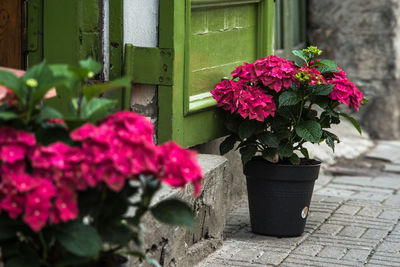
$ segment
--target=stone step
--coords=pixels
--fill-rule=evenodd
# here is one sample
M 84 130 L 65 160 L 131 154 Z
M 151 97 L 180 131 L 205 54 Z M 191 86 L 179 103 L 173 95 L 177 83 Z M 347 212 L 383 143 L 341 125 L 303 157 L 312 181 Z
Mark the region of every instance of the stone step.
M 147 256 L 156 259 L 163 266 L 177 266 L 181 267 L 192 266 L 204 259 L 218 248 L 222 246 L 222 236 L 225 226 L 225 220 L 228 209 L 232 205 L 230 196 L 232 191 L 231 179 L 231 175 L 227 169 L 227 159 L 221 156 L 201 154 L 198 157 L 199 162 L 203 169 L 204 177 L 202 188 L 202 193 L 195 199 L 193 196 L 193 188 L 189 186 L 183 190 L 179 189 L 172 189 L 166 186 L 162 188 L 154 198 L 153 204 L 167 198 L 178 198 L 190 204 L 196 215 L 196 221 L 193 233 L 189 229 L 182 227 L 172 227 L 161 223 L 157 221 L 149 215 L 146 215 L 143 220 L 143 224 L 147 230 L 144 236 L 144 246 Z M 142 267 L 153 266 L 145 262 L 140 262 L 135 258 L 131 258 L 129 266 L 138 266 Z

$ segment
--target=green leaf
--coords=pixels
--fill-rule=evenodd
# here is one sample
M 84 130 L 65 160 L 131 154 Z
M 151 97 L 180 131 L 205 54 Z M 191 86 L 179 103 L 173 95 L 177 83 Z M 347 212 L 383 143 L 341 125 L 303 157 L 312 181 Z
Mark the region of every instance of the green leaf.
M 290 162 L 294 165 L 299 165 L 301 161 L 299 157 L 298 157 L 294 152 L 290 158 Z
M 18 117 L 18 115 L 16 113 L 12 112 L 0 112 L 0 120 L 5 120 L 5 121 L 14 119 Z
M 334 85 L 330 84 L 326 84 L 328 85 L 317 85 L 312 87 L 313 93 L 315 95 L 319 95 L 324 96 L 330 94 L 332 92 L 333 88 Z
M 99 98 L 93 98 L 84 106 L 81 114 L 81 118 L 83 119 L 87 119 L 92 122 L 95 122 L 107 116 L 111 110 L 115 107 L 116 101 L 114 100 Z
M 2 70 L 0 70 L 0 85 L 2 85 L 12 90 L 18 98 L 20 101 L 25 102 L 26 92 L 27 94 L 26 88 L 21 84 L 21 80 L 14 74 L 8 71 Z
M 338 72 L 339 70 L 336 63 L 330 60 L 324 59 L 317 62 L 320 64 L 317 68 L 320 73 L 322 74 L 330 72 Z
M 74 221 L 69 223 L 64 224 L 57 228 L 56 234 L 56 238 L 61 245 L 68 251 L 76 255 L 81 256 L 92 256 L 97 254 L 102 248 L 102 244 L 101 239 L 97 232 L 95 228 L 77 221 Z
M 287 158 L 292 156 L 293 152 L 293 145 L 291 143 L 287 142 L 285 143 L 283 143 L 279 144 L 278 151 L 279 156 L 282 158 Z
M 241 154 L 241 157 L 243 165 L 244 165 L 253 158 L 258 150 L 256 146 L 254 145 L 248 145 L 243 147 L 239 150 Z
M 238 131 L 240 139 L 243 140 L 247 138 L 248 138 L 255 133 L 257 129 L 257 125 L 253 122 L 255 121 L 248 120 L 244 120 L 240 125 L 239 127 L 239 131 Z
M 180 200 L 176 199 L 167 199 L 159 203 L 150 209 L 153 216 L 158 220 L 162 222 L 170 225 L 179 226 L 186 226 L 192 230 L 194 226 L 194 215 L 192 209 L 184 202 Z
M 63 117 L 61 113 L 57 110 L 47 105 L 45 105 L 41 108 L 40 113 L 38 119 L 39 122 L 42 121 L 50 119 L 61 118 Z
M 35 249 L 31 246 L 27 244 L 21 242 L 18 246 L 18 250 L 17 255 L 6 262 L 5 267 L 40 267 L 40 258 Z
M 18 227 L 19 226 L 15 225 L 15 222 L 10 220 L 7 216 L 2 215 L 0 218 L 0 241 L 2 241 L 10 239 L 15 237 L 18 229 Z
M 277 149 L 275 148 L 267 148 L 262 151 L 262 157 L 271 162 L 274 162 L 276 159 L 277 153 Z
M 130 242 L 132 234 L 131 230 L 126 226 L 124 225 L 116 225 L 110 222 L 110 223 L 105 224 L 103 227 L 99 228 L 99 233 L 103 241 L 108 243 L 122 245 L 120 246 L 125 246 Z
M 349 121 L 356 129 L 360 134 L 361 136 L 362 134 L 362 130 L 360 126 L 356 120 L 352 117 L 344 113 L 339 113 L 339 115 L 343 117 Z
M 335 147 L 335 142 L 339 143 L 340 141 L 338 137 L 334 134 L 328 131 L 324 130 L 323 131 L 323 138 L 327 139 L 325 141 L 328 146 L 334 151 Z
M 287 106 L 291 106 L 295 105 L 301 101 L 302 100 L 300 96 L 296 93 L 291 91 L 284 91 L 279 97 L 279 107 Z
M 293 49 L 292 54 L 300 58 L 305 62 L 308 62 L 309 58 L 306 56 L 302 50 L 294 50 Z
M 83 93 L 86 97 L 89 102 L 92 98 L 100 96 L 103 93 L 109 90 L 123 87 L 124 88 L 130 88 L 131 82 L 130 78 L 128 77 L 124 77 L 119 79 L 112 82 L 101 84 L 94 84 L 89 86 L 82 89 Z
M 227 118 L 225 124 L 226 129 L 230 132 L 233 133 L 237 134 L 240 125 L 240 121 L 230 117 L 230 113 L 228 118 L 227 116 Z
M 273 148 L 277 148 L 279 144 L 279 141 L 277 137 L 273 133 L 269 132 L 263 132 L 259 137 L 260 142 L 269 147 Z
M 98 62 L 92 58 L 90 57 L 84 60 L 81 60 L 79 63 L 80 67 L 87 69 L 89 71 L 93 72 L 94 74 L 98 74 L 101 70 L 102 69 L 102 65 Z
M 238 140 L 236 135 L 230 135 L 221 143 L 219 149 L 220 147 L 220 154 L 223 155 L 227 153 L 234 148 L 235 145 Z
M 36 263 L 31 262 L 27 259 L 22 258 L 18 257 L 15 257 L 9 260 L 5 263 L 5 267 L 40 267 L 40 262 L 36 262 Z
M 315 121 L 310 120 L 308 121 L 304 121 L 299 124 L 296 128 L 295 130 L 297 135 L 307 141 L 309 141 L 313 143 L 319 143 L 320 140 L 322 135 L 322 131 L 321 127 L 319 123 Z
M 308 150 L 306 148 L 302 147 L 300 150 L 300 151 L 302 154 L 306 159 L 310 159 Z

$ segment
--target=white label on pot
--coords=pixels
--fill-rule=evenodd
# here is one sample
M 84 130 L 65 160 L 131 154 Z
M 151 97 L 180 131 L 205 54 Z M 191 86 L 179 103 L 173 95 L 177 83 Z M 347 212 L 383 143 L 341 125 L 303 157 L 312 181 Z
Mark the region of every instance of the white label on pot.
M 301 216 L 304 220 L 307 216 L 308 214 L 308 207 L 306 207 L 308 206 L 304 207 L 301 213 Z

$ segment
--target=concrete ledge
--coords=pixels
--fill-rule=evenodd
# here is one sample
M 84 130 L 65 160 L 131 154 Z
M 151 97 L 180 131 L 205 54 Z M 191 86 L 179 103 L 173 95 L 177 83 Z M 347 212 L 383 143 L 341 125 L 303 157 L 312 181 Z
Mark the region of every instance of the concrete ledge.
M 221 156 L 200 154 L 198 157 L 199 162 L 203 169 L 204 176 L 202 192 L 195 200 L 193 197 L 193 188 L 189 186 L 183 190 L 173 189 L 166 187 L 162 188 L 154 199 L 154 204 L 163 199 L 172 197 L 182 199 L 191 205 L 196 214 L 196 220 L 195 227 L 193 232 L 183 227 L 172 227 L 158 222 L 149 215 L 144 216 L 143 224 L 148 229 L 144 237 L 144 247 L 148 256 L 154 258 L 159 261 L 161 265 L 170 267 L 179 266 L 179 267 L 192 266 L 199 262 L 222 245 L 222 234 L 224 230 L 227 211 L 227 207 L 231 206 L 229 202 L 231 191 L 226 189 L 229 187 L 229 177 L 227 170 L 227 159 Z M 152 266 L 147 263 L 140 262 L 136 259 L 131 259 L 130 266 Z

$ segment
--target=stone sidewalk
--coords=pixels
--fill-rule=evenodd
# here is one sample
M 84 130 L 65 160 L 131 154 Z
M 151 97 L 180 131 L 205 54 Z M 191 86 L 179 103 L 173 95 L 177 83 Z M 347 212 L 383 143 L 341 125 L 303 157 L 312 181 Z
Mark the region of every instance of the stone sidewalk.
M 377 146 L 364 156 L 350 162 L 338 163 L 339 168 L 331 167 L 322 172 L 316 183 L 305 232 L 301 237 L 291 238 L 277 238 L 258 235 L 253 234 L 250 229 L 247 202 L 243 199 L 228 218 L 223 247 L 197 265 L 197 267 L 252 266 L 256 267 L 275 266 L 374 266 L 378 267 L 393 266 L 400 266 L 400 142 L 380 142 Z

